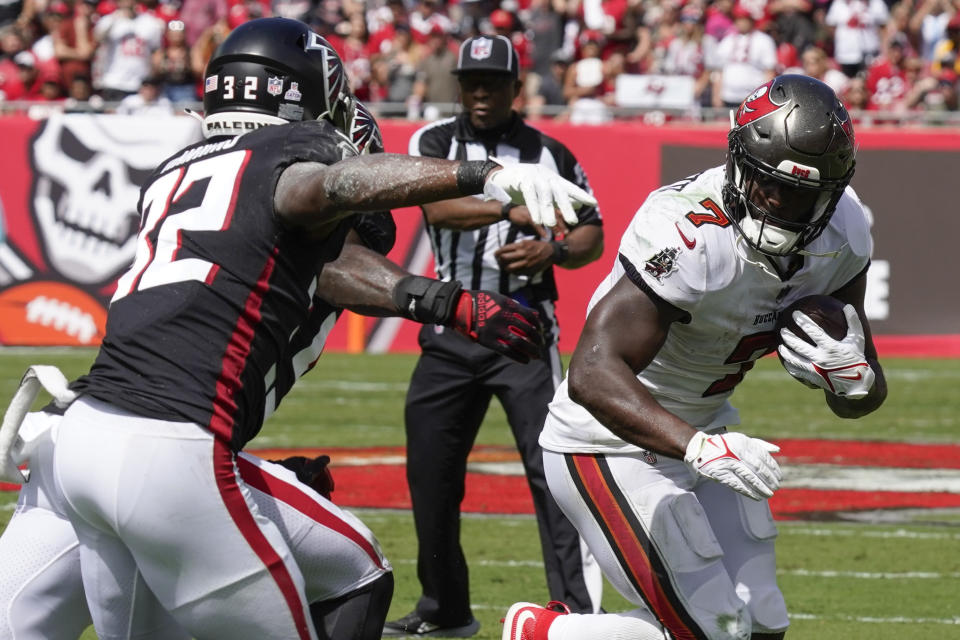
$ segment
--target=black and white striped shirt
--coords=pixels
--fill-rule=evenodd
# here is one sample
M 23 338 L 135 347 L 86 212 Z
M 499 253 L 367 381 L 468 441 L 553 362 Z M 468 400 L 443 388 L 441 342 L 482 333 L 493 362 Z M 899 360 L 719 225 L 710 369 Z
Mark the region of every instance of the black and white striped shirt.
M 426 224 L 433 250 L 437 277 L 445 281 L 459 280 L 466 288 L 491 290 L 518 297 L 529 303 L 558 299 L 552 266 L 534 276 L 507 273 L 500 270 L 493 253 L 502 246 L 525 239 L 537 239 L 536 234 L 528 233 L 507 221 L 499 221 L 478 229 L 465 231 L 439 228 Z M 515 113 L 510 127 L 495 140 L 482 139 L 470 123 L 467 114 L 430 123 L 415 132 L 410 142 L 409 151 L 411 155 L 462 160 L 481 160 L 493 155 L 506 162 L 536 163 L 548 167 L 592 194 L 586 175 L 573 155 L 562 143 L 529 126 Z M 577 212 L 581 224 L 602 224 L 600 212 L 596 207 L 583 207 Z

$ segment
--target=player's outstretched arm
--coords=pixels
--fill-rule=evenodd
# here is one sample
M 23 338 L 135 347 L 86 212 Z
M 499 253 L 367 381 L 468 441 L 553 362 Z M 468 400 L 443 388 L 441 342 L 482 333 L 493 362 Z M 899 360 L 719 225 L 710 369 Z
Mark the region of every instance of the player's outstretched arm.
M 348 242 L 337 259 L 323 267 L 318 280 L 317 295 L 335 306 L 372 316 L 400 316 L 425 324 L 439 324 L 453 328 L 475 342 L 521 362 L 539 357 L 544 344 L 543 331 L 536 313 L 508 297 L 493 292 L 464 290 L 459 282 L 448 282 L 412 275 L 379 254 L 354 242 Z
M 500 165 L 492 161 L 457 161 L 384 153 L 350 158 L 329 166 L 316 163 L 297 163 L 285 169 L 278 182 L 274 198 L 276 212 L 286 223 L 320 237 L 324 237 L 338 220 L 355 211 L 375 211 L 419 205 L 435 201 L 482 193 L 488 198 L 524 204 L 529 208 L 535 223 L 553 227 L 556 223 L 556 208 L 570 225 L 576 222 L 574 207 L 597 204 L 595 199 L 577 186 L 540 165 L 522 164 Z

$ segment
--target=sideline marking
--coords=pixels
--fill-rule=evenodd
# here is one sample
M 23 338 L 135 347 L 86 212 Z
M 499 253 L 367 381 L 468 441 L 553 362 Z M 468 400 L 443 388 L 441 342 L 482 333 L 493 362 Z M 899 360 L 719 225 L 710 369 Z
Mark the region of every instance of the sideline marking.
M 960 617 L 946 618 L 914 618 L 898 616 L 894 617 L 880 617 L 841 615 L 824 615 L 801 613 L 788 613 L 788 617 L 792 619 L 803 620 L 819 620 L 852 622 L 876 624 L 888 624 L 892 623 L 913 624 L 931 624 L 960 625 Z
M 799 569 L 787 570 L 777 569 L 777 575 L 786 575 L 802 577 L 860 579 L 872 580 L 877 579 L 960 579 L 960 572 L 950 572 L 946 573 L 936 572 L 875 572 L 816 570 Z
M 924 532 L 909 531 L 901 529 L 893 531 L 865 531 L 858 529 L 828 529 L 810 528 L 803 526 L 785 526 L 780 530 L 780 534 L 805 535 L 823 537 L 839 536 L 844 537 L 854 536 L 859 537 L 868 537 L 886 539 L 910 539 L 933 540 L 949 540 L 960 541 L 960 534 L 948 533 Z
M 855 579 L 864 580 L 893 579 L 898 580 L 921 579 L 933 580 L 942 579 L 955 579 L 960 578 L 960 572 L 871 572 L 820 570 L 796 569 L 778 569 L 776 573 L 780 575 L 829 579 Z M 541 561 L 531 560 L 488 560 L 471 561 L 471 565 L 500 568 L 543 568 L 545 564 Z M 417 561 L 413 558 L 407 558 L 397 559 L 391 558 L 391 563 L 395 565 L 415 565 Z

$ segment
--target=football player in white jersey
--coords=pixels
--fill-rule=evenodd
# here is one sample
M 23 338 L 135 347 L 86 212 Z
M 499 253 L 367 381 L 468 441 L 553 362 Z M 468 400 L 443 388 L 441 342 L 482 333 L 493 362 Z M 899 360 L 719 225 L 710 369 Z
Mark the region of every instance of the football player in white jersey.
M 578 615 L 526 603 L 513 604 L 505 619 L 504 640 L 587 640 L 598 638 L 782 639 L 789 624 L 785 602 L 776 582 L 774 548 L 777 531 L 767 503 L 782 479 L 774 445 L 740 432 L 738 413 L 727 399 L 756 359 L 779 346 L 788 372 L 806 384 L 824 389 L 826 403 L 839 417 L 857 418 L 877 409 L 886 397 L 886 385 L 862 306 L 872 243 L 863 207 L 849 184 L 854 171 L 856 145 L 848 113 L 829 86 L 807 76 L 785 75 L 760 86 L 738 107 L 730 133 L 727 163 L 650 193 L 624 234 L 614 268 L 596 290 L 565 381 L 557 391 L 540 438 L 550 490 L 591 548 L 611 584 L 638 608 L 620 615 Z M 844 301 L 849 332 L 835 341 L 801 315 L 798 324 L 817 344 L 811 345 L 788 333 L 773 335 L 777 313 L 799 297 L 827 293 Z

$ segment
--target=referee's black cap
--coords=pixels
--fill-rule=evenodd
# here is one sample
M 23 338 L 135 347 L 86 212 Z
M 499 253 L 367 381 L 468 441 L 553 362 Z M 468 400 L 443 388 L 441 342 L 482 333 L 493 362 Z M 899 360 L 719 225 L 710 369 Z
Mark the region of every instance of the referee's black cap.
M 456 68 L 452 71 L 455 75 L 478 72 L 507 74 L 516 79 L 518 75 L 519 59 L 510 39 L 500 35 L 480 36 L 466 39 L 460 46 Z

